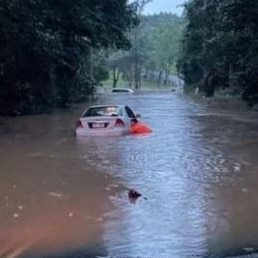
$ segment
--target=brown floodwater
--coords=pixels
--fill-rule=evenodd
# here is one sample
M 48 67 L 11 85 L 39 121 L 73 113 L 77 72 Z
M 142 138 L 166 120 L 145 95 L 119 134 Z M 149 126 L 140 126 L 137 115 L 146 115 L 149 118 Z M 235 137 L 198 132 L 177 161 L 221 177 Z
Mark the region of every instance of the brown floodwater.
M 257 252 L 258 248 L 258 114 L 245 109 L 240 103 L 227 100 L 211 100 L 191 97 L 170 92 L 145 92 L 128 95 L 106 95 L 98 99 L 94 104 L 107 103 L 127 104 L 142 115 L 141 119 L 153 129 L 153 133 L 146 135 L 130 135 L 122 137 L 114 137 L 76 138 L 74 131 L 75 122 L 85 107 L 91 103 L 84 103 L 65 110 L 59 110 L 51 114 L 19 117 L 0 117 L 0 257 L 20 257 L 24 258 L 53 257 L 165 257 L 234 257 Z M 140 197 L 134 204 L 127 199 L 127 188 L 136 188 L 146 199 Z

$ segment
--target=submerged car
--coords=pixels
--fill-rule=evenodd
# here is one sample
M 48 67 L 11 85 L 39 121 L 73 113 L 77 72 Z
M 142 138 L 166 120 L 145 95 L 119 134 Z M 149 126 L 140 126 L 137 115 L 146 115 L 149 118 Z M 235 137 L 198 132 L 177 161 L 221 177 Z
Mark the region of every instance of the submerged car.
M 129 88 L 128 88 L 113 88 L 112 91 L 112 93 L 129 93 L 130 94 L 135 92 L 131 89 Z
M 120 136 L 124 135 L 129 134 L 129 130 L 131 125 L 131 120 L 140 116 L 140 114 L 135 114 L 133 110 L 129 107 L 125 105 L 98 105 L 94 106 L 89 106 L 83 113 L 81 117 L 76 123 L 76 135 L 79 136 Z

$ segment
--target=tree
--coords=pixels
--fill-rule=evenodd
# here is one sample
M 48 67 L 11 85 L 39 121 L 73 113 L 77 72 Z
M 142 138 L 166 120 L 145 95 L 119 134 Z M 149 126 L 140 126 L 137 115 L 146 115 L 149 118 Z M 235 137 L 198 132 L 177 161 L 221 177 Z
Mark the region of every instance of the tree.
M 256 32 L 258 28 L 258 22 L 257 17 L 258 9 L 258 5 L 257 1 L 231 0 L 227 1 L 217 0 L 192 0 L 185 4 L 185 17 L 187 21 L 187 25 L 182 42 L 182 47 L 181 56 L 178 62 L 179 71 L 184 74 L 186 84 L 188 89 L 198 87 L 207 96 L 212 96 L 217 89 L 224 88 L 228 88 L 239 94 L 252 105 L 258 101 L 258 90 L 257 86 L 258 78 L 256 74 L 258 56 L 257 53 L 257 47 L 258 37 Z
M 166 84 L 170 73 L 176 72 L 175 64 L 179 54 L 179 45 L 184 26 L 184 20 L 176 15 L 169 13 L 165 14 L 161 13 L 157 15 L 140 16 L 140 23 L 137 28 L 137 33 L 134 29 L 129 36 L 132 46 L 128 51 L 113 51 L 108 61 L 111 64 L 116 66 L 117 71 L 122 74 L 124 78 L 128 81 L 129 85 L 134 85 L 134 87 L 140 87 L 142 78 L 144 75 L 144 78 L 155 81 L 157 80 L 156 74 L 159 73 L 159 77 L 158 84 Z
M 157 19 L 156 20 L 152 29 L 149 34 L 149 50 L 148 55 L 149 63 L 154 64 L 153 71 L 159 71 L 158 82 L 159 86 L 162 82 L 163 77 L 163 84 L 167 84 L 168 77 L 170 73 L 174 70 L 175 64 L 178 57 L 179 51 L 179 44 L 181 39 L 184 26 L 183 20 L 177 16 L 173 14 L 163 14 L 161 13 L 153 19 Z
M 133 66 L 134 80 L 134 87 L 137 89 L 141 87 L 141 77 L 142 65 L 143 54 L 142 56 L 143 51 L 142 51 L 144 43 L 144 20 L 142 16 L 142 12 L 145 5 L 152 1 L 150 0 L 135 0 L 134 4 L 136 8 L 136 13 L 139 20 L 138 26 L 135 27 L 132 31 L 129 38 L 132 43 L 131 54 L 133 56 L 134 68 Z
M 71 94 L 76 94 L 78 71 L 81 66 L 81 59 L 89 55 L 90 49 L 97 49 L 111 47 L 126 48 L 131 44 L 126 36 L 129 30 L 136 24 L 137 16 L 133 5 L 128 5 L 126 0 L 108 0 L 104 1 L 90 0 L 82 0 L 74 2 L 67 0 L 26 0 L 22 1 L 10 0 L 2 0 L 0 4 L 0 45 L 1 49 L 0 58 L 0 83 L 1 87 L 0 98 L 1 114 L 21 114 L 41 111 L 49 107 L 66 106 L 73 99 Z M 85 87 L 91 90 L 94 82 L 89 75 Z

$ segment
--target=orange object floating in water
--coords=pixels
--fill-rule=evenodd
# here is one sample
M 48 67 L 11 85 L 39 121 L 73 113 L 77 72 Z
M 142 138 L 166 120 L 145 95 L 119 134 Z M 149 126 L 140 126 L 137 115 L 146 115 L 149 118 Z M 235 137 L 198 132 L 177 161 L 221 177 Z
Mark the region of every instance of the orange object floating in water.
M 136 119 L 132 119 L 131 123 L 131 127 L 129 131 L 130 133 L 135 134 L 148 133 L 152 132 L 151 128 L 144 124 L 145 123 L 140 122 Z

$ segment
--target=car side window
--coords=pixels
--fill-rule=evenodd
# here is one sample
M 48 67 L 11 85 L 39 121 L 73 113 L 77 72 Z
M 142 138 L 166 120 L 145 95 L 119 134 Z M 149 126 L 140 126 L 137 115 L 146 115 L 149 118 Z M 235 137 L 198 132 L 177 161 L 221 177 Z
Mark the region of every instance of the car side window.
M 128 117 L 133 118 L 135 118 L 135 115 L 133 111 L 127 106 L 125 106 L 125 110 L 128 116 Z

